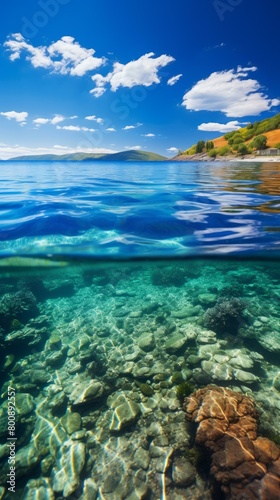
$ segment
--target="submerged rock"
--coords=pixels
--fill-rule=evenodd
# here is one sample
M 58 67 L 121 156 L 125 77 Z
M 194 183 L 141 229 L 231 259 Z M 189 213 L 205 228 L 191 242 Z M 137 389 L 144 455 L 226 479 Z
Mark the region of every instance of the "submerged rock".
M 91 401 L 95 401 L 101 397 L 104 393 L 104 386 L 100 382 L 96 381 L 85 381 L 79 383 L 70 394 L 69 398 L 73 405 L 77 405 L 90 402 Z
M 154 349 L 155 347 L 155 339 L 153 334 L 149 333 L 144 333 L 146 334 L 141 335 L 138 341 L 138 344 L 139 348 L 145 351 L 150 351 Z
M 225 388 L 210 385 L 204 389 L 198 390 L 185 400 L 184 406 L 186 410 L 188 420 L 197 423 L 196 441 L 198 445 L 206 448 L 211 453 L 211 473 L 219 484 L 226 498 L 234 500 L 241 498 L 251 498 L 278 499 L 280 490 L 280 449 L 271 441 L 262 437 L 257 437 L 258 425 L 257 419 L 258 415 L 253 401 L 249 397 Z
M 33 397 L 28 393 L 18 393 L 16 396 L 16 410 L 19 415 L 22 416 L 26 415 L 30 413 L 34 410 L 35 405 Z
M 68 497 L 77 490 L 80 485 L 80 475 L 86 460 L 86 447 L 84 443 L 66 443 L 62 446 L 61 451 L 62 455 L 57 466 L 54 468 L 52 476 L 53 478 L 53 490 L 56 492 L 63 492 L 63 496 L 67 498 Z
M 177 335 L 174 335 L 166 342 L 165 347 L 166 351 L 171 354 L 175 353 L 185 346 L 187 342 L 187 338 L 179 334 L 175 334 Z
M 184 457 L 175 458 L 172 467 L 172 479 L 175 484 L 179 486 L 189 486 L 195 481 L 196 475 L 196 471 L 192 464 Z
M 34 500 L 36 497 L 36 500 L 55 500 L 55 496 L 54 492 L 51 487 L 51 483 L 50 479 L 46 478 L 41 478 L 39 479 L 30 479 L 27 483 L 23 495 L 23 500 Z
M 120 393 L 108 398 L 107 402 L 111 407 L 114 410 L 112 416 L 111 422 L 109 427 L 111 431 L 120 431 L 124 428 L 131 425 L 136 422 L 136 421 L 140 415 L 140 408 L 138 404 L 134 401 L 129 398 L 125 393 Z
M 274 379 L 273 384 L 273 385 L 275 389 L 279 392 L 280 392 L 280 371 Z
M 75 432 L 80 430 L 82 425 L 82 422 L 80 414 L 76 412 L 72 413 L 68 413 L 61 418 L 61 422 L 64 428 L 69 435 L 73 434 Z

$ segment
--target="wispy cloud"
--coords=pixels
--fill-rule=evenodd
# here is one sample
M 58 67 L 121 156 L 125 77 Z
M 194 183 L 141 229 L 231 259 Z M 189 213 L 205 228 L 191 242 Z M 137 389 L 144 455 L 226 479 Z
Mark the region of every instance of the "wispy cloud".
M 85 119 L 91 121 L 95 121 L 99 124 L 102 124 L 104 121 L 105 120 L 99 117 L 94 116 L 96 115 L 89 115 L 91 116 L 86 116 Z
M 72 36 L 65 36 L 48 46 L 34 46 L 27 41 L 19 32 L 11 35 L 4 45 L 11 53 L 10 60 L 14 61 L 20 58 L 23 52 L 26 59 L 31 63 L 34 68 L 44 68 L 62 74 L 69 74 L 73 76 L 83 76 L 88 72 L 94 70 L 106 63 L 106 57 L 94 58 L 95 50 L 83 48 Z
M 217 72 L 212 73 L 208 78 L 198 81 L 191 90 L 185 93 L 182 104 L 186 109 L 197 111 L 203 110 L 212 111 L 220 111 L 229 117 L 239 117 L 257 115 L 264 111 L 267 111 L 273 107 L 280 104 L 279 99 L 271 99 L 261 91 L 262 87 L 257 80 L 248 78 L 249 72 L 254 72 L 258 69 L 255 67 L 243 67 L 238 66 L 237 70 L 232 69 L 227 71 Z
M 126 64 L 122 64 L 118 62 L 114 63 L 113 67 L 113 71 L 104 76 L 97 74 L 91 77 L 96 86 L 90 92 L 96 97 L 100 97 L 106 90 L 106 85 L 109 84 L 112 91 L 116 91 L 118 88 L 123 87 L 131 88 L 137 85 L 140 85 L 148 87 L 154 84 L 160 83 L 159 70 L 171 62 L 175 60 L 173 57 L 166 55 L 162 55 L 156 58 L 154 57 L 155 53 L 151 52 L 140 57 L 139 59 L 130 61 Z
M 67 118 L 61 115 L 56 115 L 52 118 L 42 118 L 40 117 L 33 120 L 33 123 L 38 127 L 42 125 L 49 124 L 55 125 L 65 120 Z M 73 119 L 78 117 L 76 116 L 73 116 L 68 119 Z
M 249 122 L 247 122 L 229 121 L 229 122 L 225 124 L 212 122 L 206 123 L 202 123 L 202 124 L 198 126 L 198 130 L 203 131 L 215 132 L 219 132 L 224 133 L 237 130 L 244 125 L 245 125 Z
M 62 130 L 77 132 L 81 131 L 88 132 L 93 132 L 97 131 L 93 128 L 83 127 L 70 125 L 66 126 L 61 126 L 57 125 L 55 129 Z
M 26 124 L 27 123 L 26 120 L 28 116 L 28 113 L 26 112 L 6 111 L 8 112 L 0 112 L 0 116 L 1 115 L 5 117 L 9 120 L 13 119 L 22 126 Z
M 177 74 L 179 75 L 174 76 L 169 79 L 168 78 L 167 85 L 172 86 L 176 84 L 183 75 L 181 74 Z
M 143 148 L 139 145 L 134 145 L 136 146 L 125 146 L 125 149 L 128 150 L 140 150 Z
M 142 134 L 143 137 L 146 137 L 151 138 L 155 137 L 155 134 L 151 133 L 146 133 L 148 134 Z
M 143 125 L 142 123 L 138 123 L 134 125 L 127 125 L 121 129 L 125 131 L 134 129 L 139 127 Z

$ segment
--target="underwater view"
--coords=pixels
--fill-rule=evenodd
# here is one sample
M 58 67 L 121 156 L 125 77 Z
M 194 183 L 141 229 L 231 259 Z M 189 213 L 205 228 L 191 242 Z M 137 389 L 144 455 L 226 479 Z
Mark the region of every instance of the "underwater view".
M 161 500 L 278 499 L 280 479 L 280 273 L 279 259 L 280 163 L 131 164 L 102 165 L 89 163 L 76 165 L 49 163 L 34 164 L 7 162 L 1 173 L 0 345 L 1 394 L 0 411 L 0 499 L 45 500 L 75 499 L 88 500 Z
M 0 500 L 280 500 L 280 159 L 279 0 L 202 0 L 196 1 L 122 0 L 7 0 L 1 2 L 0 45 Z

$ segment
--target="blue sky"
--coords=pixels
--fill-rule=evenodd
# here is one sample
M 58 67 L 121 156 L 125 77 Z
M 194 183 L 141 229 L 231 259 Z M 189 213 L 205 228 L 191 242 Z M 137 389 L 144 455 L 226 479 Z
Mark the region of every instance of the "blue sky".
M 0 83 L 0 158 L 7 158 L 21 154 L 64 153 L 75 151 L 99 152 L 141 149 L 171 156 L 179 149 L 185 149 L 201 139 L 207 140 L 216 137 L 245 123 L 271 116 L 280 111 L 279 64 L 279 44 L 278 40 L 280 5 L 278 0 L 263 1 L 247 0 L 220 0 L 174 1 L 142 0 L 137 3 L 126 0 L 95 2 L 91 0 L 44 0 L 34 1 L 10 0 L 1 6 L 0 47 L 1 78 Z

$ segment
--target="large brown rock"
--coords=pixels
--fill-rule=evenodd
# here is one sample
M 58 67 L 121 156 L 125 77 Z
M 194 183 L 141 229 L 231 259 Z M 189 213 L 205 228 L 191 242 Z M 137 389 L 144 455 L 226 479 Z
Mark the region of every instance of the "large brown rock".
M 210 385 L 197 391 L 185 400 L 184 405 L 188 420 L 196 422 L 198 426 L 196 436 L 196 443 L 211 452 L 211 473 L 220 485 L 227 500 L 259 499 L 266 500 L 280 500 L 280 449 L 268 439 L 261 437 L 257 437 L 258 419 L 254 401 L 249 397 L 225 388 Z

